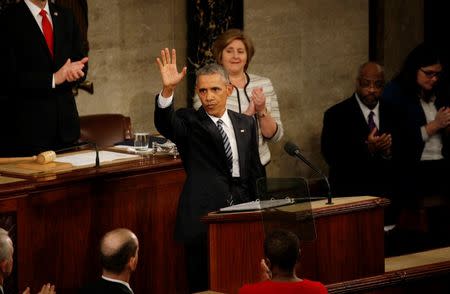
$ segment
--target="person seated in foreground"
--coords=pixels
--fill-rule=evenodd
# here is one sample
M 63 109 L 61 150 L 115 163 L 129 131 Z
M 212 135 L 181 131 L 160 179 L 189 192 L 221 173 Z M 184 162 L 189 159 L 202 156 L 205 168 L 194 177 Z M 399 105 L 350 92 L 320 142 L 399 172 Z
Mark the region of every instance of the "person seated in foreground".
M 100 250 L 102 269 L 102 277 L 94 283 L 82 289 L 79 293 L 87 293 L 130 294 L 134 294 L 129 284 L 131 275 L 136 269 L 138 261 L 139 242 L 135 234 L 130 230 L 123 228 L 118 228 L 105 234 L 101 241 Z
M 300 259 L 300 242 L 298 237 L 292 232 L 285 230 L 275 230 L 266 237 L 264 244 L 265 259 L 261 260 L 262 275 L 263 281 L 257 283 L 244 285 L 239 291 L 239 294 L 249 294 L 256 293 L 260 294 L 279 293 L 303 293 L 308 294 L 313 293 L 321 294 L 328 293 L 327 289 L 322 283 L 297 277 L 295 269 Z
M 13 267 L 13 261 L 14 245 L 9 235 L 8 231 L 0 227 L 0 294 L 6 294 L 3 287 L 5 279 L 12 273 Z M 37 294 L 56 294 L 55 286 L 49 283 L 42 285 L 41 291 Z M 31 292 L 28 286 L 22 294 L 30 294 Z

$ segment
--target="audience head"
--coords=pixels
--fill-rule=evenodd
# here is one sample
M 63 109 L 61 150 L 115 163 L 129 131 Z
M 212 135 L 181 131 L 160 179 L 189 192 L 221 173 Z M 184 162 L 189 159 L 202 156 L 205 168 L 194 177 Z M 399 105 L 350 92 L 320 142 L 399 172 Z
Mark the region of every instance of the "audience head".
M 356 81 L 356 91 L 360 99 L 369 109 L 373 109 L 377 104 L 381 96 L 384 86 L 385 81 L 384 76 L 384 71 L 382 66 L 374 62 L 366 62 L 359 67 L 358 73 Z
M 265 255 L 267 259 L 269 268 L 272 269 L 276 267 L 285 272 L 290 272 L 294 270 L 295 266 L 299 259 L 300 255 L 300 242 L 298 237 L 293 233 L 289 231 L 285 230 L 275 230 L 270 233 L 266 238 L 264 244 L 264 249 Z
M 131 230 L 120 228 L 111 231 L 105 234 L 101 241 L 100 249 L 101 257 L 101 262 L 104 272 L 117 275 L 126 272 L 130 272 L 134 271 L 137 265 L 139 244 L 137 237 Z
M 13 265 L 13 254 L 14 250 L 12 241 L 7 231 L 1 228 L 0 229 L 0 273 L 1 277 L 0 277 L 2 280 L 8 276 L 9 276 L 12 271 Z
M 231 95 L 233 89 L 229 81 L 228 75 L 222 66 L 212 63 L 213 64 L 208 64 L 198 70 L 196 74 L 197 75 L 196 82 L 196 90 L 203 107 L 208 114 L 217 117 L 221 117 L 226 109 L 226 102 L 229 95 Z
M 236 29 L 229 29 L 220 35 L 215 41 L 212 48 L 213 54 L 217 63 L 223 65 L 227 71 L 233 74 L 246 71 L 255 52 L 253 44 L 251 40 L 242 30 Z
M 441 61 L 441 57 L 438 49 L 433 46 L 426 43 L 421 43 L 411 51 L 406 58 L 402 67 L 395 79 L 412 95 L 423 94 L 423 92 L 428 92 L 433 90 L 439 81 L 441 73 L 443 69 Z

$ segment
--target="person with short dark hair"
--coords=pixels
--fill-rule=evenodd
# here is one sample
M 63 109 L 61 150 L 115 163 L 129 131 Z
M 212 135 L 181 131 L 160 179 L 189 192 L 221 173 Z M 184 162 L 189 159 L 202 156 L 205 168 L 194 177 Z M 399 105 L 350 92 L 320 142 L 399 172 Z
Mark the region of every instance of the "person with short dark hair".
M 283 293 L 290 294 L 288 293 L 317 294 L 323 294 L 328 293 L 327 289 L 322 283 L 300 278 L 296 276 L 295 267 L 299 263 L 300 255 L 300 242 L 298 237 L 292 232 L 285 230 L 275 230 L 268 235 L 264 242 L 264 247 L 265 259 L 261 263 L 263 272 L 263 276 L 267 276 L 267 280 L 258 283 L 245 285 L 239 290 L 239 294 L 251 294 L 256 293 L 260 294 Z
M 102 268 L 102 278 L 91 285 L 89 285 L 81 290 L 80 293 L 93 293 L 124 294 L 132 294 L 133 292 L 129 284 L 130 277 L 137 267 L 138 259 L 139 242 L 135 234 L 129 230 L 124 228 L 120 228 L 111 231 L 105 234 L 101 241 L 100 248 L 100 256 Z
M 208 289 L 207 236 L 207 225 L 201 222 L 200 218 L 208 213 L 230 205 L 256 200 L 256 181 L 263 176 L 261 163 L 258 154 L 256 123 L 252 117 L 226 109 L 226 101 L 233 88 L 229 81 L 227 72 L 219 65 L 210 63 L 197 71 L 196 90 L 203 105 L 198 110 L 184 108 L 174 111 L 173 100 L 174 90 L 186 74 L 186 67 L 179 73 L 176 64 L 176 51 L 165 48 L 157 60 L 163 85 L 161 93 L 156 97 L 155 114 L 154 119 L 157 130 L 165 137 L 176 143 L 187 177 L 179 200 L 175 231 L 175 239 L 182 241 L 185 246 L 187 269 L 190 292 L 198 292 Z

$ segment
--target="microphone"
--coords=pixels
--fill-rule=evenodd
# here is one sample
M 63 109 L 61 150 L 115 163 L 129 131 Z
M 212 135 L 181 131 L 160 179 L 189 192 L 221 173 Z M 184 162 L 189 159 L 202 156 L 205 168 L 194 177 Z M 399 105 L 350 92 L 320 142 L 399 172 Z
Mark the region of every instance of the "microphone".
M 332 203 L 331 190 L 330 185 L 327 177 L 324 173 L 310 162 L 302 155 L 298 146 L 293 143 L 289 141 L 284 145 L 284 150 L 290 155 L 298 158 L 301 160 L 315 172 L 325 179 L 325 181 L 327 185 L 328 193 L 327 198 L 328 200 L 326 204 L 334 204 Z

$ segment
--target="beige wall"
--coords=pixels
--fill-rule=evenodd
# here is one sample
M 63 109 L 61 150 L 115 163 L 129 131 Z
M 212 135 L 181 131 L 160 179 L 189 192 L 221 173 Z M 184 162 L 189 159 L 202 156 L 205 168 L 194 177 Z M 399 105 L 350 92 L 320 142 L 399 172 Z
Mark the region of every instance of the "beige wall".
M 290 139 L 300 146 L 305 156 L 325 170 L 326 166 L 320 154 L 320 134 L 322 126 L 322 114 L 330 106 L 352 94 L 357 66 L 368 59 L 368 0 L 362 0 L 281 0 L 275 1 L 245 0 L 245 29 L 253 38 L 256 48 L 256 54 L 248 71 L 271 78 L 278 96 L 286 135 L 281 143 L 271 146 L 273 158 L 268 170 L 270 176 L 311 176 L 312 172 L 303 164 L 283 152 L 283 144 Z M 90 95 L 82 91 L 78 99 L 79 114 L 117 112 L 131 116 L 135 130 L 155 131 L 153 124 L 153 96 L 159 90 L 160 82 L 154 60 L 161 47 L 174 46 L 178 49 L 180 63 L 185 60 L 186 36 L 186 9 L 184 0 L 154 0 L 150 1 L 132 0 L 90 0 L 89 5 L 89 38 L 91 47 L 89 80 L 94 82 L 96 94 Z M 179 96 L 177 106 L 186 104 L 186 85 L 177 89 Z M 391 21 L 395 23 L 396 14 L 392 11 Z M 395 39 L 385 41 L 394 46 Z M 396 24 L 388 23 L 393 28 L 387 32 L 392 32 Z M 395 0 L 403 6 L 403 1 Z
M 368 58 L 368 2 L 359 0 L 333 1 L 335 0 L 297 1 L 284 0 L 268 1 L 263 5 L 257 0 L 245 0 L 245 28 L 255 41 L 256 54 L 249 71 L 270 77 L 273 83 L 279 99 L 283 124 L 285 129 L 285 137 L 282 143 L 272 146 L 273 159 L 269 169 L 269 176 L 308 176 L 312 173 L 304 164 L 288 156 L 283 150 L 284 141 L 290 140 L 299 145 L 305 156 L 326 171 L 326 167 L 320 154 L 320 136 L 322 125 L 322 115 L 325 109 L 342 99 L 351 95 L 354 88 L 354 79 L 357 66 Z
M 78 108 L 80 115 L 99 113 L 120 113 L 131 116 L 132 126 L 136 130 L 156 131 L 153 124 L 154 96 L 160 89 L 160 80 L 155 63 L 155 59 L 162 47 L 176 47 L 180 56 L 180 60 L 185 60 L 186 34 L 185 0 L 154 0 L 150 1 L 134 0 L 89 0 L 89 27 L 88 36 L 90 43 L 90 56 L 88 79 L 94 82 L 94 96 L 81 91 L 77 100 Z M 176 90 L 184 95 L 186 85 Z M 184 101 L 180 99 L 177 103 Z

